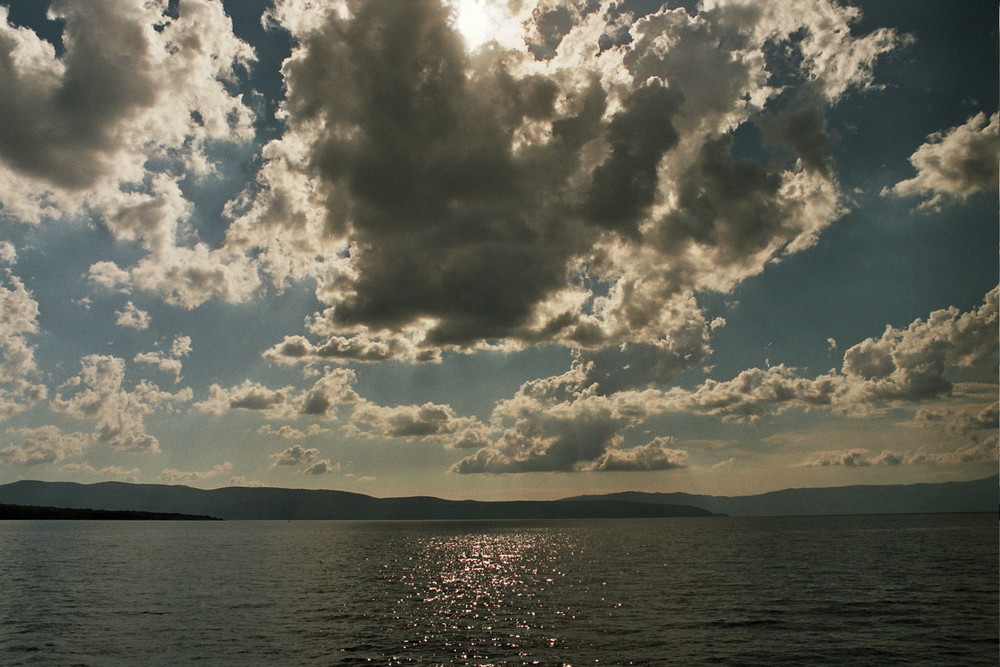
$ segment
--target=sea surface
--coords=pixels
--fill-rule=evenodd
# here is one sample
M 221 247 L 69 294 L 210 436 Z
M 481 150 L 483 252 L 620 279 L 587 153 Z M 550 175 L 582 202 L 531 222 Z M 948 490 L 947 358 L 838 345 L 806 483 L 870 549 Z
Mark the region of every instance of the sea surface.
M 824 517 L 598 520 L 507 522 L 227 522 L 0 521 L 0 664 L 6 665 L 718 665 L 997 665 L 1000 607 L 997 515 L 993 514 Z

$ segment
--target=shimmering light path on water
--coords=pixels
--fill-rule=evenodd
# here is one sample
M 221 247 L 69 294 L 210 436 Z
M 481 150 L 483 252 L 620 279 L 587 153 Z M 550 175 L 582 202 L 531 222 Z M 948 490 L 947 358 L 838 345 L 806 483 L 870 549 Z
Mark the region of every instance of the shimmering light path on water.
M 996 664 L 998 641 L 997 518 L 991 514 L 902 516 L 460 523 L 229 522 L 225 523 L 88 522 L 0 522 L 0 664 L 118 664 L 459 665 L 934 664 Z

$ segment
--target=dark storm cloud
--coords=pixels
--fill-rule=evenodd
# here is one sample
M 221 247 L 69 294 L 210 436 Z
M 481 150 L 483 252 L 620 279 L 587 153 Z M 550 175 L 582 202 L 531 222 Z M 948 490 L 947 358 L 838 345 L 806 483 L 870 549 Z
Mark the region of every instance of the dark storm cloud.
M 320 282 L 317 295 L 328 307 L 309 322 L 318 343 L 293 335 L 267 353 L 274 361 L 437 359 L 441 350 L 553 342 L 593 349 L 626 343 L 659 347 L 696 313 L 695 290 L 728 290 L 781 254 L 811 246 L 820 230 L 841 214 L 836 183 L 825 164 L 823 108 L 853 87 L 868 85 L 872 60 L 893 45 L 892 32 L 852 37 L 846 29 L 857 15 L 817 0 L 786 13 L 766 4 L 723 5 L 701 13 L 666 9 L 638 13 L 588 2 L 514 4 L 526 41 L 521 47 L 493 44 L 468 52 L 447 8 L 437 0 L 353 2 L 322 12 L 294 0 L 284 0 L 273 16 L 291 29 L 299 43 L 283 67 L 287 88 L 287 134 L 264 150 L 272 158 L 262 171 L 264 188 L 246 199 L 245 216 L 235 221 L 230 239 L 236 248 L 262 247 L 262 263 L 277 276 L 294 275 L 312 263 Z M 799 152 L 804 169 L 776 170 L 731 155 L 731 131 L 761 113 L 778 91 L 769 87 L 764 48 L 803 28 L 796 63 L 811 90 L 798 110 L 773 120 L 772 140 Z M 678 355 L 692 364 L 704 358 L 708 347 Z M 673 374 L 669 371 L 626 381 L 639 384 Z M 590 291 L 594 283 L 607 289 L 607 298 Z
M 485 53 L 471 64 L 458 35 L 448 25 L 448 13 L 436 2 L 364 2 L 349 22 L 332 15 L 324 26 L 304 40 L 301 55 L 285 65 L 291 117 L 298 123 L 321 121 L 325 129 L 313 139 L 310 167 L 325 192 L 329 233 L 351 236 L 350 260 L 357 269 L 357 278 L 330 314 L 335 326 L 395 330 L 423 317 L 439 320 L 428 339 L 439 346 L 516 335 L 537 302 L 566 283 L 566 259 L 584 248 L 549 207 L 578 160 L 576 150 L 599 131 L 600 87 L 591 89 L 598 105 L 596 118 L 588 97 L 580 112 L 552 128 L 553 142 L 516 155 L 510 138 L 523 123 L 554 120 L 557 84 L 540 76 L 513 76 L 495 54 Z
M 800 160 L 807 169 L 815 170 L 825 176 L 830 175 L 831 169 L 829 149 L 831 141 L 827 131 L 826 117 L 820 107 L 816 102 L 807 102 L 782 111 L 762 115 L 756 122 L 762 133 L 765 144 L 787 148 Z
M 318 296 L 327 307 L 307 322 L 319 342 L 292 335 L 266 353 L 276 362 L 437 360 L 442 350 L 557 342 L 580 349 L 567 377 L 529 383 L 495 409 L 488 428 L 420 413 L 419 406 L 354 406 L 356 435 L 441 438 L 480 449 L 454 466 L 458 472 L 675 468 L 681 461 L 662 441 L 631 449 L 621 447 L 627 429 L 682 402 L 661 387 L 708 357 L 710 326 L 694 294 L 701 290 L 728 291 L 778 257 L 813 245 L 822 229 L 843 213 L 837 182 L 828 164 L 824 109 L 852 89 L 870 84 L 872 62 L 895 43 L 891 30 L 860 36 L 848 30 L 857 12 L 817 0 L 792 6 L 753 2 L 713 6 L 706 11 L 602 12 L 586 3 L 518 4 L 527 33 L 525 50 L 494 44 L 468 53 L 442 5 L 435 1 L 350 3 L 324 14 L 306 11 L 309 5 L 285 0 L 275 13 L 299 42 L 285 66 L 289 133 L 268 148 L 267 185 L 236 225 L 240 247 L 260 246 L 275 273 L 295 262 L 266 256 L 274 248 L 318 254 L 306 204 L 285 222 L 274 214 L 296 201 L 320 204 L 322 236 L 341 245 L 320 262 Z M 756 393 L 706 408 L 724 415 L 730 407 L 751 419 L 759 401 L 828 405 L 834 385 L 796 378 L 790 368 L 786 374 L 762 373 Z M 795 67 L 809 91 L 786 94 L 796 105 L 777 112 L 767 105 L 782 92 L 770 87 L 765 50 L 797 33 Z M 765 142 L 796 154 L 799 163 L 787 168 L 733 155 L 732 131 L 764 114 Z M 712 387 L 715 394 L 739 387 Z M 278 242 L 280 228 L 292 236 Z
M 727 265 L 750 259 L 784 236 L 789 241 L 801 231 L 789 218 L 791 213 L 779 194 L 783 180 L 781 174 L 769 171 L 758 163 L 748 159 L 735 160 L 730 153 L 731 137 L 723 136 L 704 144 L 697 161 L 680 177 L 678 186 L 679 198 L 677 210 L 669 214 L 657 240 L 667 252 L 678 251 L 689 243 L 714 248 L 719 265 Z
M 664 153 L 678 144 L 678 135 L 670 120 L 681 104 L 680 96 L 654 80 L 651 84 L 634 91 L 625 102 L 625 109 L 614 116 L 608 126 L 607 139 L 612 149 L 606 161 L 594 170 L 592 186 L 585 205 L 585 215 L 589 220 L 632 237 L 638 235 L 638 225 L 650 205 L 654 202 L 659 186 L 657 170 Z
M 29 29 L 8 25 L 8 9 L 0 6 L 0 113 L 0 160 L 28 179 L 73 192 L 93 187 L 105 176 L 133 182 L 142 180 L 145 160 L 158 153 L 164 158 L 168 150 L 205 167 L 202 152 L 204 138 L 248 138 L 249 110 L 223 87 L 220 80 L 233 77 L 233 68 L 253 58 L 250 48 L 232 35 L 231 24 L 220 3 L 203 0 L 182 0 L 175 16 L 165 14 L 165 3 L 144 3 L 134 0 L 54 0 L 49 9 L 50 17 L 63 20 L 62 51 L 57 57 L 54 48 Z
M 5 120 L 0 126 L 0 157 L 19 170 L 62 187 L 78 189 L 94 184 L 119 148 L 120 138 L 115 131 L 120 121 L 129 117 L 138 109 L 151 106 L 157 98 L 158 85 L 149 75 L 153 62 L 145 27 L 139 20 L 140 12 L 124 3 L 97 1 L 75 2 L 56 0 L 50 10 L 54 16 L 66 18 L 62 40 L 66 50 L 58 68 L 39 58 L 35 60 L 36 70 L 26 70 L 17 54 L 32 33 L 26 29 L 0 34 L 0 113 Z M 0 19 L 6 20 L 7 8 L 0 8 Z

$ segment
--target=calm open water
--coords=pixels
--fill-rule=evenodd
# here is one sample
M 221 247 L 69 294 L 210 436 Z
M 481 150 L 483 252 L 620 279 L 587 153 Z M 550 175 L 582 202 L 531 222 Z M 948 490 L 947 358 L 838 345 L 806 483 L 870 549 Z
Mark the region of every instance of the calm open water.
M 998 536 L 996 515 L 899 515 L 891 516 L 613 520 L 542 522 L 227 522 L 223 523 L 58 521 L 0 522 L 0 665 L 140 664 L 271 665 L 821 665 L 996 665 L 998 656 Z

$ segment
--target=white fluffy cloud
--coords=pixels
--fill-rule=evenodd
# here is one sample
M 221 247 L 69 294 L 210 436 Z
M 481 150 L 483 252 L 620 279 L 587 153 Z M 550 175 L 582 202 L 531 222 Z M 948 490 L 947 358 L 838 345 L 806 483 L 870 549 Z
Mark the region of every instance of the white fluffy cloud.
M 932 312 L 926 320 L 917 319 L 904 330 L 888 326 L 880 338 L 866 340 L 848 349 L 844 354 L 843 373 L 849 381 L 845 394 L 841 400 L 852 403 L 899 399 L 914 400 L 936 396 L 950 391 L 953 385 L 945 376 L 945 371 L 951 367 L 982 368 L 996 360 L 998 349 L 998 325 L 1000 321 L 999 288 L 994 288 L 985 296 L 983 304 L 977 309 L 963 313 L 953 307 Z
M 182 471 L 175 469 L 165 469 L 160 473 L 159 478 L 163 481 L 170 483 L 197 482 L 220 477 L 231 473 L 233 469 L 233 464 L 228 461 L 215 466 L 211 469 L 206 471 Z
M 99 477 L 103 479 L 112 479 L 133 482 L 137 482 L 141 472 L 139 468 L 124 468 L 120 466 L 107 466 L 97 469 L 87 463 L 81 463 L 77 464 L 66 464 L 59 467 L 60 471 L 76 474 L 80 474 Z
M 148 329 L 150 322 L 150 317 L 148 313 L 136 307 L 130 300 L 121 311 L 115 311 L 115 323 L 117 326 L 139 330 L 143 330 Z
M 927 319 L 917 319 L 904 329 L 888 326 L 882 336 L 865 340 L 845 350 L 841 372 L 832 371 L 813 378 L 802 377 L 797 370 L 781 364 L 765 369 L 751 368 L 726 381 L 707 380 L 693 392 L 677 388 L 664 393 L 665 400 L 677 409 L 719 416 L 726 421 L 756 421 L 761 415 L 777 413 L 793 407 L 806 408 L 830 407 L 845 413 L 867 414 L 873 406 L 894 402 L 915 402 L 948 394 L 954 386 L 947 373 L 954 368 L 987 369 L 996 362 L 998 347 L 998 295 L 1000 288 L 995 288 L 985 295 L 982 306 L 965 313 L 953 307 L 932 312 Z
M 307 428 L 303 429 L 296 428 L 286 424 L 275 430 L 270 424 L 265 424 L 258 429 L 258 433 L 269 435 L 275 435 L 287 440 L 297 440 L 312 437 L 324 433 L 329 432 L 330 429 L 323 428 L 318 424 L 310 424 Z
M 116 195 L 119 183 L 138 183 L 143 180 L 146 160 L 154 157 L 167 158 L 180 154 L 190 167 L 203 172 L 211 169 L 204 156 L 204 142 L 215 138 L 249 137 L 251 116 L 241 100 L 228 92 L 223 82 L 253 58 L 252 49 L 234 37 L 221 3 L 208 0 L 180 0 L 177 19 L 166 16 L 166 0 L 90 0 L 86 2 L 56 0 L 50 7 L 50 16 L 66 21 L 61 40 L 66 52 L 58 57 L 53 46 L 28 29 L 11 26 L 6 7 L 0 8 L 0 80 L 5 91 L 0 107 L 6 122 L 0 138 L 0 196 L 8 214 L 29 220 L 73 211 L 75 207 Z
M 319 455 L 319 450 L 314 448 L 304 448 L 300 445 L 294 445 L 280 452 L 273 454 L 269 457 L 272 461 L 271 466 L 294 466 L 311 464 L 317 460 Z
M 673 443 L 673 439 L 669 437 L 657 437 L 646 444 L 625 449 L 619 448 L 610 448 L 592 464 L 583 468 L 584 470 L 621 471 L 644 471 L 673 469 L 685 467 L 688 455 L 687 451 L 673 448 L 669 446 Z
M 158 439 L 146 431 L 143 417 L 158 409 L 165 409 L 190 400 L 193 392 L 187 388 L 174 393 L 164 391 L 154 384 L 144 380 L 129 390 L 123 387 L 125 376 L 125 363 L 122 359 L 105 355 L 88 355 L 81 360 L 81 373 L 63 384 L 50 403 L 52 409 L 78 419 L 91 420 L 95 423 L 94 439 L 122 451 L 158 452 Z
M 906 454 L 890 450 L 884 450 L 880 453 L 874 454 L 869 450 L 861 448 L 856 448 L 840 451 L 819 452 L 808 460 L 798 465 L 802 467 L 825 467 L 834 466 L 857 467 L 880 466 L 892 466 L 904 464 L 908 458 Z
M 158 351 L 146 353 L 138 353 L 133 360 L 138 363 L 146 363 L 154 365 L 161 371 L 174 374 L 175 382 L 180 382 L 182 367 L 181 358 L 191 353 L 191 337 L 181 335 L 175 338 L 168 352 Z
M 19 278 L 4 270 L 0 270 L 0 421 L 24 410 L 47 396 L 46 386 L 34 382 L 38 372 L 33 346 L 29 342 L 28 336 L 38 331 L 38 304 Z
M 302 474 L 313 475 L 318 475 L 333 474 L 339 472 L 341 468 L 339 463 L 333 465 L 329 459 L 324 459 L 313 462 L 304 469 L 300 471 Z
M 64 433 L 57 426 L 47 425 L 42 427 L 32 428 L 7 429 L 5 439 L 15 439 L 14 443 L 0 449 L 0 464 L 31 465 L 55 463 L 79 454 L 93 443 L 93 439 L 84 433 Z
M 344 428 L 351 435 L 362 437 L 412 438 L 456 440 L 460 442 L 471 436 L 470 429 L 482 428 L 477 419 L 457 416 L 451 406 L 428 403 L 421 405 L 383 406 L 364 401 L 356 406 L 351 418 L 351 423 Z
M 0 241 L 0 263 L 7 264 L 15 264 L 17 261 L 17 254 L 15 246 L 8 241 Z
M 0 7 L 0 85 L 5 91 L 0 107 L 5 121 L 0 137 L 0 203 L 5 217 L 34 222 L 93 211 L 117 240 L 138 242 L 148 253 L 132 268 L 99 261 L 91 270 L 92 279 L 107 286 L 150 291 L 179 306 L 192 307 L 211 299 L 238 301 L 248 298 L 260 281 L 249 259 L 213 249 L 192 240 L 183 226 L 193 209 L 178 187 L 182 175 L 204 179 L 215 170 L 205 151 L 212 141 L 244 142 L 253 139 L 252 111 L 228 85 L 255 58 L 251 48 L 234 36 L 230 20 L 218 0 L 181 0 L 170 17 L 166 0 L 57 0 L 51 4 L 50 15 L 65 22 L 62 37 L 63 54 L 30 30 L 10 25 L 6 7 Z
M 194 406 L 201 411 L 214 414 L 222 414 L 230 410 L 239 409 L 258 411 L 270 418 L 288 418 L 303 415 L 307 416 L 336 418 L 335 411 L 338 406 L 350 405 L 360 400 L 352 387 L 356 380 L 356 375 L 351 369 L 329 369 L 306 390 L 298 391 L 291 387 L 274 390 L 249 380 L 231 388 L 224 388 L 216 384 L 211 385 L 208 398 Z
M 929 136 L 928 141 L 920 146 L 909 159 L 918 174 L 912 178 L 902 181 L 890 188 L 886 188 L 883 193 L 902 197 L 913 196 L 924 197 L 919 208 L 932 209 L 938 208 L 948 200 L 964 200 L 976 192 L 996 190 L 1000 174 L 1000 112 L 988 117 L 980 112 L 961 125 Z
M 998 288 L 990 291 L 979 308 L 964 313 L 955 308 L 938 310 L 900 330 L 889 326 L 881 337 L 867 339 L 845 351 L 843 367 L 812 378 L 802 376 L 798 370 L 781 364 L 765 369 L 751 368 L 726 381 L 707 380 L 694 390 L 653 388 L 620 390 L 609 394 L 601 393 L 601 377 L 595 377 L 593 363 L 578 359 L 568 373 L 525 383 L 514 397 L 497 405 L 491 419 L 491 430 L 480 435 L 478 449 L 454 465 L 453 473 L 499 473 L 545 471 L 651 470 L 683 467 L 688 451 L 674 448 L 670 438 L 662 438 L 628 449 L 621 446 L 628 431 L 651 417 L 674 412 L 717 417 L 726 422 L 747 423 L 794 408 L 809 410 L 825 409 L 852 416 L 868 415 L 877 407 L 917 405 L 922 401 L 947 396 L 953 387 L 947 373 L 961 367 L 983 371 L 995 368 L 998 348 Z M 822 453 L 805 465 L 871 465 L 992 460 L 996 453 L 996 440 L 975 427 L 996 422 L 995 406 L 972 417 L 923 412 L 923 422 L 948 422 L 953 430 L 966 429 L 972 436 L 967 447 L 951 452 L 904 454 L 888 451 L 875 455 L 859 450 Z
M 284 466 L 303 466 L 296 472 L 307 475 L 317 475 L 332 474 L 340 471 L 340 464 L 332 464 L 329 459 L 319 459 L 320 451 L 315 448 L 305 448 L 300 445 L 296 444 L 280 452 L 270 455 L 271 467 Z
M 246 379 L 241 385 L 228 388 L 224 388 L 216 384 L 211 385 L 208 399 L 195 404 L 195 408 L 211 414 L 222 414 L 230 410 L 241 409 L 256 411 L 260 411 L 272 417 L 280 417 L 290 414 L 288 400 L 293 391 L 291 387 L 277 390 L 273 390 Z
M 682 467 L 686 452 L 668 447 L 669 439 L 656 439 L 642 446 L 626 449 L 622 447 L 624 432 L 657 413 L 661 392 L 655 390 L 619 392 L 609 396 L 598 394 L 598 385 L 587 378 L 591 365 L 577 361 L 571 370 L 562 375 L 525 383 L 511 399 L 500 402 L 494 410 L 490 423 L 499 434 L 496 439 L 454 464 L 452 473 L 507 473 L 551 471 L 625 470 L 662 469 Z

